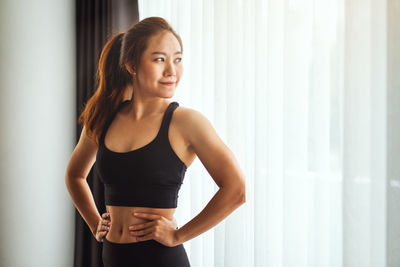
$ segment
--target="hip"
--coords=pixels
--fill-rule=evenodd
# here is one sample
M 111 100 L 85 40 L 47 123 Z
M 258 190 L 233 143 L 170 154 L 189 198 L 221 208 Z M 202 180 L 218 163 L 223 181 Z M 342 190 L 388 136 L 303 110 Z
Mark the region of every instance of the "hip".
M 104 267 L 112 267 L 116 266 L 120 267 L 149 266 L 147 267 L 155 266 L 160 267 L 164 266 L 185 267 L 190 267 L 189 259 L 183 244 L 178 245 L 174 247 L 168 247 L 154 240 L 150 240 L 131 243 L 116 243 L 103 238 L 103 245 L 102 256 Z

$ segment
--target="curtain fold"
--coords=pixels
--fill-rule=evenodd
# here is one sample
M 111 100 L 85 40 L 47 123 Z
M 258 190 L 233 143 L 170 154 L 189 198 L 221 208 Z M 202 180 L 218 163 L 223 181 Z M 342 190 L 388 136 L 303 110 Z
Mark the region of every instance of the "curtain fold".
M 101 50 L 106 42 L 115 32 L 127 30 L 131 24 L 138 20 L 138 12 L 137 1 L 129 1 L 123 0 L 119 1 L 103 0 L 100 1 L 90 0 L 84 1 L 76 1 L 76 52 L 77 61 L 77 93 L 76 104 L 77 118 L 81 113 L 87 101 L 93 94 L 97 88 L 95 77 Z M 103 266 L 101 255 L 102 249 L 102 244 L 96 241 L 86 223 L 77 210 L 75 208 L 75 244 L 74 267 L 99 267 Z M 95 201 L 98 210 L 101 215 L 106 211 L 104 200 L 104 188 L 95 171 L 95 163 L 88 175 L 87 180 Z M 81 125 L 77 124 L 76 133 L 76 141 L 78 142 L 82 129 Z
M 77 69 L 77 117 L 81 113 L 86 102 L 93 94 L 96 88 L 95 77 L 97 66 L 97 62 L 103 45 L 105 44 L 107 36 L 111 30 L 111 6 L 109 0 L 96 1 L 92 0 L 86 1 L 76 1 L 76 37 Z M 74 266 L 77 267 L 103 266 L 101 258 L 101 253 L 102 245 L 96 241 L 86 223 L 77 210 L 75 208 L 75 243 Z M 94 175 L 95 164 L 88 175 L 87 180 L 95 201 L 98 210 L 100 214 L 105 213 L 104 196 L 104 189 L 98 178 Z M 76 139 L 79 140 L 82 127 L 77 125 Z
M 286 266 L 350 266 L 395 266 L 400 264 L 398 253 L 388 253 L 399 244 L 387 233 L 387 224 L 392 226 L 398 218 L 386 213 L 388 182 L 386 157 L 396 157 L 387 150 L 387 98 L 386 65 L 388 60 L 386 42 L 395 38 L 386 36 L 387 29 L 399 23 L 399 18 L 393 15 L 387 20 L 387 3 L 393 1 L 327 0 L 240 0 L 170 1 L 143 0 L 138 2 L 140 19 L 152 16 L 161 16 L 168 20 L 182 37 L 184 49 L 183 62 L 185 69 L 183 77 L 174 97 L 180 104 L 198 110 L 210 120 L 223 140 L 234 153 L 246 175 L 247 202 L 216 227 L 185 243 L 191 263 L 195 266 Z M 188 170 L 181 191 L 176 216 L 179 224 L 183 225 L 199 213 L 218 189 L 200 161 L 196 160 Z

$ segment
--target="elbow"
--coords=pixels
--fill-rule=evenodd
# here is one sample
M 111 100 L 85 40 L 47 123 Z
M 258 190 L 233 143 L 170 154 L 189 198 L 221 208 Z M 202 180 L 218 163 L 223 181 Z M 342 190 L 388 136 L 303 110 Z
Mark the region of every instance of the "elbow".
M 237 196 L 239 197 L 239 203 L 242 204 L 246 202 L 246 191 L 245 184 L 243 184 L 237 192 Z
M 72 176 L 68 173 L 66 171 L 64 178 L 65 185 L 68 187 L 70 184 L 72 180 L 73 182 L 73 176 Z
M 242 204 L 246 202 L 246 196 L 245 189 L 242 189 L 244 190 L 239 193 L 240 198 L 239 199 L 239 203 Z
M 65 184 L 66 187 L 69 192 L 71 192 L 71 177 L 67 175 L 66 175 L 64 180 Z
M 246 186 L 245 177 L 243 176 L 241 176 L 238 183 L 236 184 L 235 188 L 236 188 L 235 192 L 237 197 L 238 197 L 238 201 L 240 205 L 246 202 Z
M 77 183 L 75 182 L 79 182 L 80 179 L 77 177 L 75 177 L 67 173 L 65 175 L 64 181 L 66 188 L 70 191 L 72 187 Z
M 240 205 L 246 202 L 246 192 L 245 179 L 241 177 L 240 181 L 237 182 L 233 184 L 222 185 L 220 186 L 220 190 L 225 191 L 227 195 L 228 194 L 230 199 L 234 201 L 230 202 L 234 205 L 240 204 L 238 205 Z

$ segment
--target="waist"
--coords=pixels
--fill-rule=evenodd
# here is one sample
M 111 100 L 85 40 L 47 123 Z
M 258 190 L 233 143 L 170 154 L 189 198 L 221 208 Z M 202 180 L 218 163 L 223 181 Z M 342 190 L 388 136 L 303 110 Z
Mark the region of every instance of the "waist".
M 106 239 L 111 242 L 118 243 L 132 243 L 136 242 L 135 237 L 130 235 L 129 230 L 129 226 L 143 223 L 151 221 L 151 220 L 140 218 L 133 215 L 134 212 L 154 214 L 162 216 L 172 221 L 176 208 L 157 208 L 141 207 L 119 206 L 115 206 L 107 205 L 106 207 L 108 212 L 110 213 L 110 221 L 111 219 L 110 228 L 108 234 L 106 235 Z

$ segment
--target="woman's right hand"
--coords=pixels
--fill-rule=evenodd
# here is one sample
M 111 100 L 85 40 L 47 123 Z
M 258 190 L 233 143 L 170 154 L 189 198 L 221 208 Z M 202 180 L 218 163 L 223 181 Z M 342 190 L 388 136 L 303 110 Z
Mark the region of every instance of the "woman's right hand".
M 103 239 L 107 234 L 109 230 L 111 221 L 110 217 L 110 213 L 106 213 L 108 212 L 104 213 L 103 213 L 101 218 L 98 224 L 95 235 L 95 239 L 99 242 L 103 242 Z

